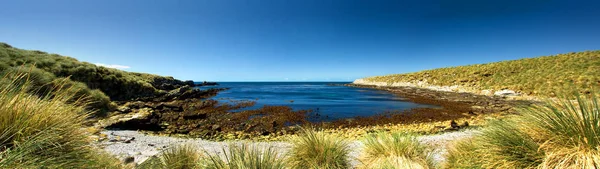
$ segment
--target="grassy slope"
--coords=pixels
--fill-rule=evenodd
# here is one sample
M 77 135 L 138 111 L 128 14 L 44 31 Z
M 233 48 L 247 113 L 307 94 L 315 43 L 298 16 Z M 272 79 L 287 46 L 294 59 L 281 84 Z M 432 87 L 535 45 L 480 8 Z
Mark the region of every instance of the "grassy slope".
M 79 61 L 73 58 L 39 51 L 18 49 L 4 43 L 0 43 L 0 72 L 22 72 L 32 74 L 32 83 L 37 84 L 34 86 L 57 87 L 52 85 L 66 83 L 59 83 L 56 81 L 67 81 L 66 84 L 72 86 L 77 86 L 79 95 L 87 96 L 91 96 L 96 103 L 93 107 L 101 109 L 107 109 L 110 100 L 128 100 L 143 97 L 153 96 L 166 92 L 160 89 L 160 85 L 165 83 L 176 84 L 184 84 L 184 82 L 175 79 L 171 77 L 166 77 L 148 74 L 127 72 L 115 69 L 97 66 L 93 64 Z M 64 79 L 69 76 L 71 79 Z M 44 91 L 49 89 L 40 89 Z
M 562 92 L 569 92 L 573 90 L 584 92 L 590 92 L 593 86 L 600 86 L 600 54 L 600 50 L 595 51 L 591 51 L 563 54 L 553 56 L 549 56 L 491 63 L 435 69 L 411 73 L 371 77 L 364 79 L 373 82 L 385 82 L 389 83 L 398 82 L 412 82 L 425 81 L 431 85 L 446 86 L 457 85 L 477 90 L 485 90 L 490 89 L 495 90 L 508 89 L 520 92 L 525 94 L 539 96 L 549 96 L 553 97 Z

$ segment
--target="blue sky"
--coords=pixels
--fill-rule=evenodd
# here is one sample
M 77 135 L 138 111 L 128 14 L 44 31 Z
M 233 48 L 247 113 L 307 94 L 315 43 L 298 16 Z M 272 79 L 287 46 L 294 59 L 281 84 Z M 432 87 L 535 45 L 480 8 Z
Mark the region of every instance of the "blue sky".
M 145 72 L 185 79 L 219 81 L 348 81 L 368 76 L 410 72 L 441 67 L 454 66 L 556 54 L 569 52 L 600 49 L 600 3 L 592 1 L 570 1 L 530 0 L 525 2 L 510 0 L 495 1 L 489 0 L 410 0 L 406 1 L 306 0 L 191 0 L 187 1 L 115 0 L 90 1 L 76 0 L 15 0 L 2 2 L 0 13 L 0 40 L 19 48 L 40 50 L 74 57 L 83 61 L 108 65 L 121 65 L 127 71 Z

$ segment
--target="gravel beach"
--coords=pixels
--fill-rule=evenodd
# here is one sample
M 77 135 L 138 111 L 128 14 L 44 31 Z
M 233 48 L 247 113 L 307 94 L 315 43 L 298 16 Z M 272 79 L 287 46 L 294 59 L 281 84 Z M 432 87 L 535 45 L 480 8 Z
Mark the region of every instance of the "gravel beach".
M 175 145 L 186 144 L 195 146 L 209 153 L 215 153 L 221 155 L 224 149 L 227 150 L 228 145 L 232 144 L 239 144 L 246 143 L 250 145 L 265 148 L 271 147 L 281 154 L 287 153 L 291 147 L 291 144 L 286 142 L 263 142 L 241 141 L 218 142 L 199 139 L 181 138 L 162 136 L 147 135 L 137 131 L 125 130 L 109 130 L 101 132 L 109 138 L 104 141 L 98 143 L 97 145 L 112 154 L 122 159 L 129 157 L 134 157 L 134 162 L 139 164 L 152 156 L 156 155 L 165 149 Z M 470 137 L 478 131 L 473 130 L 462 130 L 464 131 L 449 132 L 441 134 L 421 136 L 418 139 L 423 143 L 428 145 L 434 149 L 433 152 L 434 160 L 439 163 L 445 161 L 444 154 L 447 152 L 445 148 L 448 143 L 453 140 Z M 349 146 L 352 151 L 349 156 L 352 166 L 356 166 L 360 163 L 357 159 L 362 151 L 363 145 L 360 141 L 352 141 Z

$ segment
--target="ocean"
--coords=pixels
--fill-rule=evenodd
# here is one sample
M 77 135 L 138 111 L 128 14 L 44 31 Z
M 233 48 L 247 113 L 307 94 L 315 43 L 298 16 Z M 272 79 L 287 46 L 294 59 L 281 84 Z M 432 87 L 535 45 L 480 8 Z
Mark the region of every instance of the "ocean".
M 208 88 L 231 88 L 228 90 L 222 91 L 216 96 L 211 98 L 222 102 L 241 101 L 256 101 L 255 106 L 246 109 L 259 108 L 266 105 L 288 106 L 296 110 L 309 109 L 320 114 L 320 121 L 327 121 L 345 118 L 350 118 L 360 116 L 368 116 L 380 113 L 403 110 L 420 107 L 431 107 L 433 106 L 413 103 L 391 93 L 373 89 L 349 87 L 329 84 L 345 84 L 350 82 L 220 82 L 218 86 L 204 86 L 199 88 L 205 89 Z

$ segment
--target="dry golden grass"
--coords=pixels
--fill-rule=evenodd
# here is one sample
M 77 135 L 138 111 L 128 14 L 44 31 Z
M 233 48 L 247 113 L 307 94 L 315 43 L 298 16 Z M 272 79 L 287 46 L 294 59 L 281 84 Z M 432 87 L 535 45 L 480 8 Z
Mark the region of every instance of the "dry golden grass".
M 404 133 L 374 133 L 364 138 L 362 141 L 365 146 L 361 155 L 360 160 L 362 164 L 361 168 L 384 168 L 388 167 L 399 168 L 424 168 L 422 169 L 434 168 L 433 162 L 430 155 L 427 147 L 418 141 L 415 135 Z

